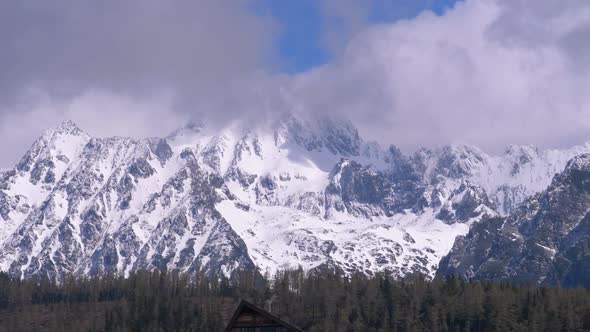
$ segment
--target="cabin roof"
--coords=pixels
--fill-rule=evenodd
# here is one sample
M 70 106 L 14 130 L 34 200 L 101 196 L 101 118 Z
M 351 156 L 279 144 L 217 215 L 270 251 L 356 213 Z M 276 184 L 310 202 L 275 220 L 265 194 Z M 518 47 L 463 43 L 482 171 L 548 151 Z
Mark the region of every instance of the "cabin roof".
M 234 326 L 236 321 L 240 315 L 243 311 L 248 310 L 252 311 L 261 316 L 265 317 L 265 318 L 275 322 L 283 327 L 287 328 L 288 332 L 304 332 L 301 329 L 289 323 L 284 321 L 268 312 L 249 302 L 242 299 L 226 327 L 224 332 L 230 332 Z

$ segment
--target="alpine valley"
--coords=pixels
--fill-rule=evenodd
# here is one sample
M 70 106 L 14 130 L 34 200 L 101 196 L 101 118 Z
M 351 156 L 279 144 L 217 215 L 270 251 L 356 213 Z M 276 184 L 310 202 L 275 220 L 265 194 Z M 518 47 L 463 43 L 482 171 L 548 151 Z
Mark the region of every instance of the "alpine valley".
M 386 148 L 362 139 L 351 122 L 323 118 L 312 121 L 290 116 L 271 125 L 248 128 L 235 123 L 220 130 L 193 122 L 163 138 L 134 139 L 121 137 L 92 138 L 69 120 L 41 135 L 14 168 L 0 172 L 0 269 L 16 277 L 44 276 L 59 280 L 68 274 L 93 276 L 108 273 L 126 274 L 141 269 L 162 269 L 230 276 L 240 270 L 254 270 L 271 275 L 279 269 L 301 267 L 307 272 L 331 268 L 346 273 L 361 272 L 369 275 L 384 271 L 400 277 L 416 272 L 431 276 L 453 274 L 471 278 L 568 285 L 590 285 L 590 154 L 590 143 L 565 150 L 542 150 L 529 146 L 509 146 L 501 156 L 491 156 L 472 146 L 446 146 L 405 155 L 393 145 Z

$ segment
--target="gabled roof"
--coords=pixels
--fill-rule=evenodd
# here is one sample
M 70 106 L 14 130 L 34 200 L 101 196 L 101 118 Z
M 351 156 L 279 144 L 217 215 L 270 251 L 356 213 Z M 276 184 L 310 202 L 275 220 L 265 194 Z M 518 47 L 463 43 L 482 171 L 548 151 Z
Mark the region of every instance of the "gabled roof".
M 240 314 L 246 309 L 250 310 L 261 316 L 265 317 L 265 318 L 275 322 L 285 328 L 290 332 L 303 332 L 303 330 L 284 321 L 268 312 L 245 300 L 241 300 L 241 301 L 230 320 L 225 329 L 225 332 L 230 332 Z

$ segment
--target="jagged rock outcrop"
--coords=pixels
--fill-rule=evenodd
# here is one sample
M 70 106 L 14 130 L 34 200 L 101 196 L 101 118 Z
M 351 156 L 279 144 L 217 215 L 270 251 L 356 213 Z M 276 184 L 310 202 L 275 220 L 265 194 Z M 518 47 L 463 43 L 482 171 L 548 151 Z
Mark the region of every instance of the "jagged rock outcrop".
M 468 278 L 495 280 L 502 280 L 519 283 L 545 284 L 569 286 L 590 286 L 590 276 L 587 272 L 590 260 L 590 250 L 588 246 L 590 239 L 590 154 L 582 154 L 569 161 L 564 171 L 554 177 L 549 187 L 544 191 L 530 198 L 513 213 L 509 217 L 485 219 L 474 225 L 467 236 L 458 238 L 451 252 L 441 263 L 439 275 L 455 274 Z

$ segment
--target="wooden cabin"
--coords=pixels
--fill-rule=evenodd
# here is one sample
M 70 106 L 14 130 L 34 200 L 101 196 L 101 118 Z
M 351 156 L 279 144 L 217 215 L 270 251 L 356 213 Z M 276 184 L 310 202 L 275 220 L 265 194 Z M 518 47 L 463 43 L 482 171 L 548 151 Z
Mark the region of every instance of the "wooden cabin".
M 224 332 L 303 332 L 302 330 L 282 320 L 268 312 L 246 301 L 242 300 L 235 311 Z

